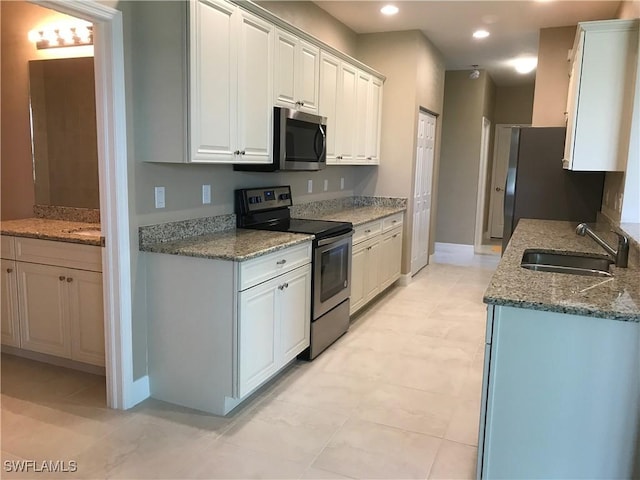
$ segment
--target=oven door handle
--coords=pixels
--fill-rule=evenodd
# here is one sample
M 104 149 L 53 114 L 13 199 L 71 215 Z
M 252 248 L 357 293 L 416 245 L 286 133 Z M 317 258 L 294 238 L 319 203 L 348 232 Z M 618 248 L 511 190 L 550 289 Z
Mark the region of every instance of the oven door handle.
M 317 244 L 319 247 L 322 246 L 337 242 L 347 238 L 353 235 L 354 231 L 355 230 L 350 230 L 349 232 L 338 236 L 326 238 L 319 240 L 318 240 Z

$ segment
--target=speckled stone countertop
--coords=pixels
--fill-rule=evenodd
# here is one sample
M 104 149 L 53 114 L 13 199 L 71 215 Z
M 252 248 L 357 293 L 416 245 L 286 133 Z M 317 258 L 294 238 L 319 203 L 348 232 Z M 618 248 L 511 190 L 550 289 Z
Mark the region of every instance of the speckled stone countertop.
M 104 239 L 100 233 L 101 225 L 98 223 L 90 223 L 48 219 L 44 218 L 28 218 L 24 219 L 2 221 L 0 224 L 0 233 L 4 235 L 33 238 L 91 245 L 104 246 Z
M 351 222 L 353 226 L 357 226 L 395 214 L 406 210 L 406 207 L 392 206 L 356 206 L 344 210 L 324 212 L 312 215 L 305 216 L 308 218 L 323 220 L 340 221 Z
M 521 219 L 484 295 L 484 303 L 532 309 L 626 321 L 640 322 L 640 262 L 638 249 L 630 248 L 629 268 L 619 268 L 612 265 L 610 270 L 614 276 L 610 278 L 582 276 L 547 272 L 538 272 L 525 269 L 520 266 L 524 250 L 537 249 L 545 251 L 578 252 L 607 256 L 603 249 L 590 238 L 576 235 L 575 230 L 577 223 L 541 220 Z M 617 245 L 616 236 L 607 229 L 599 226 L 594 230 L 611 245 Z
M 355 227 L 393 214 L 405 211 L 407 206 L 407 199 L 399 197 L 378 197 L 356 196 L 354 197 L 345 197 L 337 199 L 313 202 L 295 205 L 291 209 L 291 217 L 299 218 L 351 222 Z
M 244 261 L 299 244 L 311 241 L 315 238 L 311 235 L 243 229 L 231 229 L 169 242 L 141 245 L 139 250 L 149 252 L 187 256 L 203 258 L 236 261 Z

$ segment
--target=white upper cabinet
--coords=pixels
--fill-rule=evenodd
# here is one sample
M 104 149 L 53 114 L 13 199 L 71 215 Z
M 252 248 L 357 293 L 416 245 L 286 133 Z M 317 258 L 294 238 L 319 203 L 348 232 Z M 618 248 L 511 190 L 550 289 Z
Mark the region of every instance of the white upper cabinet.
M 608 20 L 580 23 L 574 45 L 567 108 L 567 133 L 563 166 L 568 169 L 583 171 L 624 171 L 629 147 L 635 76 L 638 52 L 638 20 Z
M 319 100 L 319 114 L 327 119 L 327 135 L 326 146 L 327 164 L 336 164 L 336 149 L 337 125 L 337 107 L 341 61 L 329 53 L 322 51 L 320 57 L 320 77 Z
M 383 84 L 382 80 L 376 77 L 372 77 L 369 86 L 366 121 L 366 159 L 368 164 L 379 164 L 380 158 L 381 116 L 382 118 L 382 106 Z
M 357 110 L 357 97 L 356 90 L 357 86 L 358 70 L 354 67 L 342 61 L 339 72 L 337 112 L 336 113 L 336 158 L 339 164 L 351 164 L 354 160 L 354 152 L 356 132 Z
M 274 70 L 275 98 L 276 105 L 315 114 L 318 113 L 319 76 L 320 54 L 319 48 L 310 44 L 287 32 L 277 29 L 275 36 L 275 66 Z
M 190 161 L 208 163 L 268 163 L 272 120 L 271 106 L 273 51 L 272 43 L 274 26 L 226 2 L 215 0 L 199 0 L 191 3 L 190 38 Z

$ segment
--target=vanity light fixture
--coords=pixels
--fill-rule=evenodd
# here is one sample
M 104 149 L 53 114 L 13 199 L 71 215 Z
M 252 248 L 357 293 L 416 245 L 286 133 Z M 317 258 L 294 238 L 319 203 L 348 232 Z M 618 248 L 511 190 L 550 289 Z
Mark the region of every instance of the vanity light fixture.
M 399 12 L 399 8 L 393 5 L 386 5 L 380 9 L 380 12 L 388 16 L 397 14 Z
M 491 33 L 486 30 L 477 30 L 473 33 L 473 37 L 477 39 L 482 39 L 486 38 L 491 35 L 489 34 Z
M 81 46 L 93 45 L 93 25 L 87 22 L 68 25 L 52 25 L 29 32 L 29 39 L 36 44 L 37 49 L 42 49 Z

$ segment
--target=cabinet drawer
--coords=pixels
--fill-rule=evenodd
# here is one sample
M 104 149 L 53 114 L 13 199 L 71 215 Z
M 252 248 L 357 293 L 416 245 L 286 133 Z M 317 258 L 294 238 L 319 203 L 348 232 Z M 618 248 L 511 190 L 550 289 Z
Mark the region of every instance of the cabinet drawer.
M 15 240 L 13 236 L 1 236 L 0 239 L 1 243 L 0 250 L 0 257 L 4 259 L 14 260 L 16 255 L 15 252 Z
M 353 238 L 353 245 L 357 244 L 373 236 L 380 234 L 382 230 L 382 223 L 379 219 L 375 221 L 371 222 L 355 227 L 355 230 Z
M 311 262 L 311 241 L 302 245 L 288 248 L 248 261 L 239 263 L 239 290 L 241 291 L 301 266 Z
M 102 272 L 102 256 L 101 247 L 96 246 L 55 241 L 26 238 L 15 238 L 16 260 L 26 262 L 66 267 L 99 272 Z
M 394 228 L 402 225 L 403 221 L 403 213 L 398 213 L 383 219 L 383 224 L 382 229 L 384 233 Z

